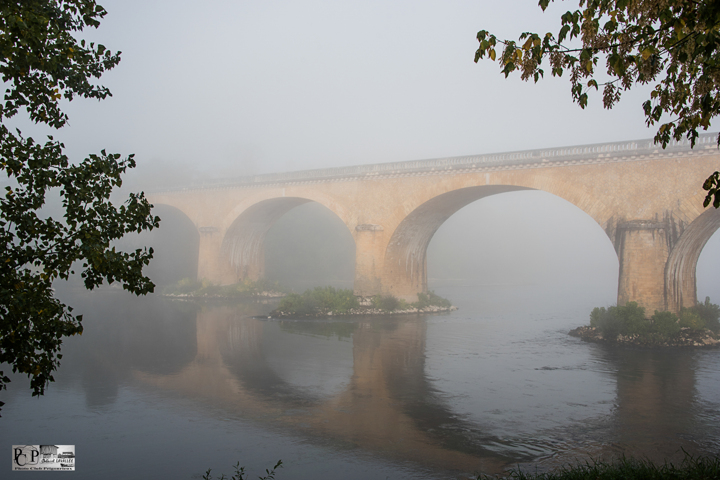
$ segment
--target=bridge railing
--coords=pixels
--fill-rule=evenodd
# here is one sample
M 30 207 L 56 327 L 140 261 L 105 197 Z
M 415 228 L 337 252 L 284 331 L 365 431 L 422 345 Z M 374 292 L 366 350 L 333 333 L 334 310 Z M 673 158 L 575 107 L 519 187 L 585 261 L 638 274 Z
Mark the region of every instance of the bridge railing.
M 665 153 L 676 153 L 690 150 L 690 142 L 686 139 L 670 142 L 665 149 L 654 143 L 653 139 L 629 141 L 510 152 L 397 162 L 298 171 L 282 173 L 271 173 L 202 183 L 189 186 L 162 190 L 167 191 L 206 188 L 223 188 L 337 179 L 423 172 L 446 170 L 528 165 L 546 162 L 559 163 L 606 159 L 610 161 L 619 159 Z M 699 136 L 696 141 L 694 150 L 717 149 L 718 133 L 706 133 Z

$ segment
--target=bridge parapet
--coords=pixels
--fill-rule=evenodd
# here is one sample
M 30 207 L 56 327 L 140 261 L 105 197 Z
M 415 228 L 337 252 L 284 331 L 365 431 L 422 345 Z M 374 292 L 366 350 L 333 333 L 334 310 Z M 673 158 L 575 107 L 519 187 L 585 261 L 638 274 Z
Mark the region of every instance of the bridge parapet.
M 664 149 L 654 143 L 652 139 L 583 145 L 545 149 L 528 150 L 491 154 L 463 156 L 330 168 L 278 173 L 271 173 L 205 182 L 200 184 L 160 190 L 166 192 L 171 191 L 259 187 L 313 183 L 331 181 L 354 180 L 361 178 L 403 176 L 429 173 L 441 174 L 449 171 L 473 171 L 477 172 L 524 168 L 553 167 L 569 165 L 634 161 L 673 155 L 680 153 L 695 156 L 717 154 L 717 133 L 701 134 L 692 150 L 689 140 L 673 141 Z

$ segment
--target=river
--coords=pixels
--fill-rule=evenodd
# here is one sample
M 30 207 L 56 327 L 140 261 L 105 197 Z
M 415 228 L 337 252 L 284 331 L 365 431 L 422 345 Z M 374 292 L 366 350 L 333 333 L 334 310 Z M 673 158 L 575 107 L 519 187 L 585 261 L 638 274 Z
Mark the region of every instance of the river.
M 464 478 L 473 473 L 498 473 L 512 466 L 541 471 L 590 458 L 610 459 L 625 455 L 677 461 L 685 454 L 716 454 L 720 448 L 720 350 L 648 350 L 589 344 L 567 335 L 568 330 L 587 323 L 589 311 L 598 304 L 598 296 L 531 286 L 454 286 L 437 290 L 461 309 L 447 314 L 376 317 L 337 317 L 320 320 L 280 320 L 256 317 L 269 313 L 273 304 L 248 302 L 235 305 L 173 301 L 156 296 L 137 298 L 115 291 L 76 294 L 67 299 L 85 316 L 85 334 L 65 341 L 61 366 L 44 397 L 31 399 L 27 381 L 18 375 L 0 397 L 5 403 L 0 421 L 1 445 L 50 443 L 76 446 L 76 478 L 153 478 L 198 479 L 210 467 L 214 476 L 230 473 L 238 460 L 254 478 L 281 458 L 284 465 L 276 479 L 381 479 Z M 43 473 L 24 472 L 23 478 L 45 477 Z M 10 471 L 9 454 L 1 468 Z

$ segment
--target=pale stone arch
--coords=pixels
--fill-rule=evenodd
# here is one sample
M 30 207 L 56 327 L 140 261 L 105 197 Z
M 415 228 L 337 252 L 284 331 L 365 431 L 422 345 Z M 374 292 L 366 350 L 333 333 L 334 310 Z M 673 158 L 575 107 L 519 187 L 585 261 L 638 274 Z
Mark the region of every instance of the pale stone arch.
M 180 213 L 192 223 L 199 235 L 197 214 L 190 205 L 185 202 L 179 201 L 170 197 L 156 196 L 150 195 L 149 200 L 153 207 L 157 207 L 170 208 Z M 153 210 L 153 215 L 156 215 Z
M 595 220 L 606 233 L 610 236 L 610 240 L 614 243 L 614 239 L 608 230 L 608 226 L 611 224 L 614 213 L 613 209 L 603 201 L 601 197 L 592 194 L 585 182 L 589 179 L 577 179 L 577 181 L 569 182 L 552 175 L 542 174 L 538 174 L 528 178 L 529 181 L 512 182 L 513 185 L 520 186 L 530 189 L 543 191 L 563 199 L 574 205 Z
M 224 232 L 228 231 L 235 221 L 245 212 L 257 205 L 265 201 L 278 199 L 278 200 L 294 198 L 303 200 L 306 202 L 315 202 L 324 206 L 334 213 L 337 217 L 341 219 L 348 229 L 352 232 L 354 226 L 353 221 L 353 216 L 340 200 L 317 190 L 312 188 L 281 188 L 259 192 L 254 195 L 244 197 L 231 208 L 222 218 L 218 226 L 220 231 Z
M 668 310 L 678 312 L 681 308 L 695 305 L 697 298 L 696 271 L 698 260 L 703 248 L 712 235 L 720 228 L 720 210 L 710 207 L 696 218 L 686 227 L 669 255 L 665 271 L 665 282 Z
M 187 210 L 183 208 L 183 205 L 177 205 L 173 203 L 169 202 L 161 202 L 153 202 L 152 204 L 153 208 L 158 207 L 171 209 L 176 212 L 180 214 L 188 221 L 188 225 L 192 224 L 195 230 L 195 232 L 198 236 L 200 233 L 196 221 L 194 221 L 191 215 Z M 161 215 L 159 215 L 161 221 L 160 228 L 162 228 L 162 221 L 163 219 Z M 152 212 L 153 215 L 157 215 L 155 209 Z
M 537 190 L 546 192 L 568 201 L 595 220 L 613 242 L 607 228 L 611 218 L 611 210 L 600 201 L 585 193 L 581 185 L 571 185 L 538 175 L 532 177 L 530 181 L 514 182 L 507 184 L 490 184 L 470 186 L 446 191 L 431 197 L 416 207 L 402 219 L 392 233 L 387 245 L 384 259 L 383 292 L 405 298 L 411 298 L 419 292 L 427 292 L 427 249 L 433 236 L 440 226 L 457 211 L 469 204 L 488 196 L 514 191 L 527 190 Z
M 226 218 L 223 222 L 223 235 L 220 253 L 222 262 L 227 263 L 233 272 L 235 280 L 242 279 L 258 280 L 264 277 L 265 271 L 265 239 L 270 228 L 285 214 L 296 207 L 313 201 L 322 205 L 332 212 L 348 227 L 347 218 L 342 208 L 335 202 L 328 201 L 324 195 L 313 194 L 302 196 L 268 196 L 262 199 L 254 198 L 240 203 Z
M 197 225 L 184 210 L 173 204 L 155 202 L 153 206 L 152 214 L 160 218 L 160 227 L 147 233 L 147 245 L 154 247 L 154 257 L 147 269 L 148 274 L 157 284 L 172 283 L 184 278 L 192 278 L 197 276 L 200 233 Z
M 383 286 L 386 293 L 402 297 L 411 297 L 420 292 L 427 292 L 427 248 L 435 232 L 449 217 L 465 206 L 486 196 L 513 191 L 527 190 L 523 187 L 490 185 L 486 186 L 467 187 L 443 193 L 428 200 L 416 208 L 403 219 L 394 231 L 390 239 L 385 253 Z

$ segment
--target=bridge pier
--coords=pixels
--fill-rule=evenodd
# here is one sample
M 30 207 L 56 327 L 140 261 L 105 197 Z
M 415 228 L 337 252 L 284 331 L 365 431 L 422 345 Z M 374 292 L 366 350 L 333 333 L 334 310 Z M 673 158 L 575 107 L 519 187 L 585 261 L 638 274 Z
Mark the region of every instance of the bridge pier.
M 362 224 L 355 227 L 354 237 L 356 248 L 354 291 L 355 295 L 364 297 L 377 295 L 383 293 L 381 290 L 382 286 L 380 273 L 382 270 L 382 261 L 384 250 L 386 244 L 383 240 L 383 230 L 382 226 L 374 224 Z
M 200 227 L 200 233 L 197 277 L 199 281 L 204 279 L 216 284 L 223 285 L 231 284 L 237 282 L 237 275 L 234 269 L 228 260 L 226 256 L 222 255 L 222 246 L 224 234 L 225 233 L 214 227 Z
M 677 314 L 683 308 L 694 306 L 697 302 L 696 267 L 701 251 L 708 240 L 720 226 L 720 210 L 708 209 L 688 225 L 675 219 L 673 215 L 666 211 L 663 219 L 624 221 L 619 221 L 615 228 L 614 241 L 619 261 L 618 305 L 623 305 L 630 301 L 635 301 L 646 309 L 646 313 L 649 317 L 656 310 L 668 310 Z
M 655 310 L 662 311 L 667 310 L 667 301 L 665 291 L 665 268 L 671 248 L 669 240 L 668 222 L 638 220 L 625 222 L 617 226 L 616 235 L 616 248 L 619 260 L 618 305 L 624 305 L 628 302 L 635 301 L 646 309 L 646 315 L 652 315 Z

